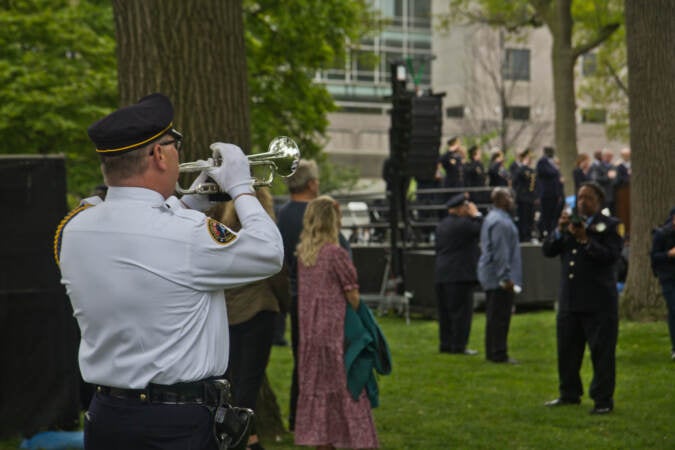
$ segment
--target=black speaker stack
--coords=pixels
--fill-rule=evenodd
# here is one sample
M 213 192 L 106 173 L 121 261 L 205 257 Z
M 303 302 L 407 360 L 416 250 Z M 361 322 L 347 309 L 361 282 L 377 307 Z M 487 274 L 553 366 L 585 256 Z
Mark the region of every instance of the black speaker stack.
M 442 95 L 426 95 L 418 96 L 410 94 L 393 98 L 392 119 L 392 126 L 390 131 L 392 158 L 397 158 L 401 161 L 406 176 L 413 177 L 418 181 L 429 181 L 434 178 L 437 160 L 441 143 L 442 131 Z
M 67 212 L 65 162 L 62 156 L 0 155 L 0 204 L 4 205 L 0 227 L 0 356 L 3 368 L 0 372 L 0 438 L 22 435 L 29 436 L 39 431 L 53 429 L 67 429 L 79 426 L 79 400 L 80 378 L 77 363 L 78 330 L 53 256 L 53 238 L 56 227 Z

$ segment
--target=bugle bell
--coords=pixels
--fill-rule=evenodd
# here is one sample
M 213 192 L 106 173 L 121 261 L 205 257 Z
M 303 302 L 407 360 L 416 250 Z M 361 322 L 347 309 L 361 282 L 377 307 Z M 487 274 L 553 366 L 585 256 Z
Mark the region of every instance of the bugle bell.
M 270 186 L 274 178 L 275 174 L 284 178 L 291 176 L 296 171 L 300 156 L 299 146 L 289 137 L 283 135 L 275 138 L 270 142 L 267 152 L 247 156 L 250 166 L 267 166 L 267 178 L 262 179 L 251 177 L 253 187 Z M 179 165 L 179 173 L 200 172 L 213 167 L 218 167 L 223 163 L 218 153 L 214 150 L 213 157 L 205 161 L 186 162 Z M 183 189 L 178 182 L 176 186 L 176 192 L 183 195 L 188 194 L 216 194 L 221 193 L 220 188 L 215 182 L 208 181 L 189 189 Z

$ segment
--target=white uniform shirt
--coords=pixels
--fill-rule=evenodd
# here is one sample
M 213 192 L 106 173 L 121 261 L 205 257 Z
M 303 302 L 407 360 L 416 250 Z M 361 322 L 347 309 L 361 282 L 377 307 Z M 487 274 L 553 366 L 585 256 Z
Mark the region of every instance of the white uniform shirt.
M 223 374 L 227 367 L 229 344 L 227 316 L 223 290 L 273 275 L 280 270 L 283 259 L 283 245 L 278 229 L 253 196 L 240 196 L 235 204 L 243 229 L 236 234 L 200 212 L 183 208 L 179 200 L 172 196 L 166 200 L 157 192 L 143 188 L 110 187 L 105 201 L 76 215 L 63 229 L 60 256 L 62 283 L 66 286 L 82 335 L 79 353 L 80 368 L 84 379 L 90 383 L 123 388 L 143 389 L 148 383 L 167 384 L 192 381 Z

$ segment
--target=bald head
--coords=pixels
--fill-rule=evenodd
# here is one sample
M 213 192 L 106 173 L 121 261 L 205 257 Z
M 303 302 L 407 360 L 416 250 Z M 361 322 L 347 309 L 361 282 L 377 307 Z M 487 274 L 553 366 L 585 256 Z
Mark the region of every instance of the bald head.
M 620 155 L 623 160 L 627 162 L 630 160 L 631 152 L 629 148 L 624 148 L 620 151 Z

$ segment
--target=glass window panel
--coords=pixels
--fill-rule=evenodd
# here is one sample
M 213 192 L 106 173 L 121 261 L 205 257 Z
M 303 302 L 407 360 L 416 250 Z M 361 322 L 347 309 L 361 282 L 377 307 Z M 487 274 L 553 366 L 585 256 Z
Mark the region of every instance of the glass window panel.
M 503 75 L 505 79 L 514 80 L 530 80 L 530 49 L 509 49 L 507 48 L 505 52 L 503 70 Z
M 446 108 L 446 114 L 445 114 L 447 118 L 463 118 L 464 116 L 464 107 L 460 105 L 461 106 L 454 106 Z
M 530 108 L 522 106 L 511 106 L 505 108 L 504 118 L 509 119 L 516 120 L 525 121 L 529 120 L 530 116 Z

